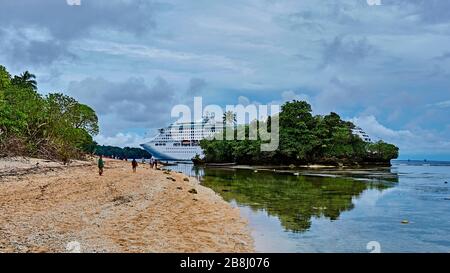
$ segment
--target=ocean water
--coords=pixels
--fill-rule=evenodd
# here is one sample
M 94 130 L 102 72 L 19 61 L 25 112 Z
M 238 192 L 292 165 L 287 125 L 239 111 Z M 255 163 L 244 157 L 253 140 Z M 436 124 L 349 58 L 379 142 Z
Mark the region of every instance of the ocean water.
M 189 164 L 181 164 L 167 167 L 197 177 L 203 185 L 211 188 L 234 206 L 239 207 L 243 217 L 247 218 L 255 243 L 256 252 L 369 252 L 373 250 L 383 252 L 450 252 L 450 162 L 394 161 L 391 168 L 336 169 L 309 170 L 305 169 L 289 170 L 237 170 L 206 168 L 196 168 Z

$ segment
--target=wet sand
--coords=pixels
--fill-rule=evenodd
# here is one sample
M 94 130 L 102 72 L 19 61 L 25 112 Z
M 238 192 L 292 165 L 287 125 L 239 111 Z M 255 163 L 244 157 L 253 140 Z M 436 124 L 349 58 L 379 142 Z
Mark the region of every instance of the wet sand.
M 246 220 L 242 219 L 238 209 L 232 207 L 210 189 L 199 185 L 197 181 L 182 174 L 172 172 L 168 174 L 163 171 L 150 169 L 148 165 L 138 167 L 137 173 L 131 172 L 131 163 L 111 160 L 106 161 L 104 176 L 99 177 L 95 163 L 75 162 L 69 166 L 64 166 L 58 163 L 27 159 L 17 160 L 0 159 L 0 252 L 69 252 L 67 245 L 79 245 L 82 252 L 253 252 L 253 243 Z

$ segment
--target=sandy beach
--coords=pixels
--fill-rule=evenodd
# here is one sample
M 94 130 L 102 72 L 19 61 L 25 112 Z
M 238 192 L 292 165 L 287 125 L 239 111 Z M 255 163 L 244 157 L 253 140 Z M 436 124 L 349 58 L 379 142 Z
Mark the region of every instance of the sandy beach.
M 253 252 L 253 242 L 246 221 L 240 217 L 239 210 L 232 207 L 210 189 L 202 186 L 193 178 L 188 178 L 183 174 L 150 169 L 148 165 L 140 165 L 136 173 L 131 172 L 131 162 L 106 160 L 104 176 L 100 177 L 94 162 L 74 161 L 68 167 L 56 162 L 33 159 L 0 159 L 0 252 L 68 252 L 80 246 L 82 252 Z

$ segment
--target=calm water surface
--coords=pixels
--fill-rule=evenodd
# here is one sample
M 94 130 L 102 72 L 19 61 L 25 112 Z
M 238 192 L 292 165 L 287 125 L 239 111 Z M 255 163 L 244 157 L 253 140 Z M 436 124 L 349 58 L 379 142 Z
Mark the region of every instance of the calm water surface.
M 207 168 L 198 169 L 189 164 L 182 164 L 168 167 L 192 176 L 197 176 L 203 185 L 211 188 L 233 205 L 239 207 L 242 215 L 247 218 L 255 241 L 256 250 L 262 252 L 368 252 L 367 245 L 369 241 L 377 241 L 381 247 L 381 252 L 450 252 L 450 163 L 434 162 L 408 162 L 396 161 L 392 168 L 380 168 L 349 170 L 328 169 L 324 170 L 257 170 L 232 170 Z M 402 220 L 407 220 L 409 224 L 402 224 Z

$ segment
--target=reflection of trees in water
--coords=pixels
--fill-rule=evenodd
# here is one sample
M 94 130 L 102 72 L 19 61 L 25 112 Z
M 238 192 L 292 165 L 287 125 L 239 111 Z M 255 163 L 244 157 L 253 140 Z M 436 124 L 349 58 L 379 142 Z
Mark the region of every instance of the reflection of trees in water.
M 248 206 L 255 210 L 265 210 L 269 215 L 278 217 L 285 229 L 294 232 L 303 232 L 311 227 L 311 217 L 324 217 L 334 220 L 338 219 L 341 213 L 355 208 L 351 200 L 367 189 L 379 189 L 380 191 L 389 187 L 387 183 L 365 182 L 352 179 L 339 178 L 283 175 L 264 172 L 254 173 L 250 171 L 238 170 L 234 171 L 228 170 L 206 169 L 202 184 L 215 190 L 227 201 L 236 200 L 237 203 Z

